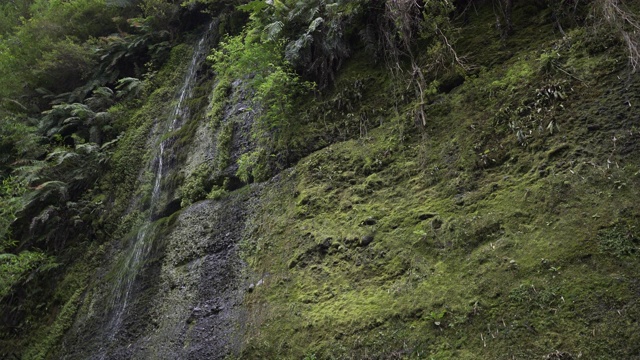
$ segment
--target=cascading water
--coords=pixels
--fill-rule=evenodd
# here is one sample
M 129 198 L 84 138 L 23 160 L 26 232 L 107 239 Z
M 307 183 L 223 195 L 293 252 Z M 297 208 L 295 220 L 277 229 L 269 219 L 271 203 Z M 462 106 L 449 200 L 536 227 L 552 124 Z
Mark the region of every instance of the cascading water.
M 117 284 L 111 302 L 112 313 L 109 328 L 109 344 L 112 343 L 121 327 L 130 303 L 135 280 L 150 253 L 152 246 L 152 240 L 149 236 L 152 232 L 153 213 L 157 210 L 158 204 L 162 190 L 162 180 L 166 170 L 165 157 L 166 148 L 170 146 L 171 138 L 167 138 L 159 141 L 158 150 L 149 168 L 155 169 L 155 174 L 152 192 L 150 198 L 150 208 L 148 217 L 131 242 L 124 258 L 118 265 Z M 215 20 L 210 25 L 195 47 L 192 58 L 184 78 L 183 84 L 178 94 L 176 103 L 169 116 L 162 121 L 157 122 L 154 131 L 156 138 L 164 138 L 164 135 L 179 130 L 191 113 L 186 101 L 192 97 L 197 78 L 198 70 L 205 60 L 209 47 L 213 29 L 216 24 Z M 107 356 L 105 347 L 100 358 L 103 359 Z

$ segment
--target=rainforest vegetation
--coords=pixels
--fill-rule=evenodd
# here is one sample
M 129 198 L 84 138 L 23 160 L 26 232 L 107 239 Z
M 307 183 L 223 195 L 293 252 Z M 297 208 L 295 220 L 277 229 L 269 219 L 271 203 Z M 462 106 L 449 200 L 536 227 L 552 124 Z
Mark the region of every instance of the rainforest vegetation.
M 625 0 L 5 0 L 0 7 L 0 359 L 171 359 L 628 359 L 640 357 L 640 174 L 640 112 L 640 3 Z

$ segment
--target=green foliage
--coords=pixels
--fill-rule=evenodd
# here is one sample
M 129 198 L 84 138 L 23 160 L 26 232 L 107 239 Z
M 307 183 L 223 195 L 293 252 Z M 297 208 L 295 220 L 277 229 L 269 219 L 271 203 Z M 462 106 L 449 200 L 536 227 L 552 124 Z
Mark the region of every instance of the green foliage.
M 72 90 L 86 81 L 93 69 L 93 54 L 86 41 L 93 37 L 103 36 L 116 30 L 112 18 L 115 14 L 105 6 L 104 0 L 44 1 L 38 0 L 31 6 L 29 15 L 12 34 L 0 40 L 0 48 L 3 54 L 0 58 L 1 87 L 0 97 L 14 97 L 26 91 L 32 91 L 40 87 L 48 88 L 55 92 L 64 92 Z
M 237 6 L 241 8 L 245 5 L 239 6 L 241 4 L 247 1 L 243 0 L 184 0 L 181 2 L 181 6 L 188 7 L 199 4 L 207 6 L 207 11 L 215 14 L 219 14 L 223 12 L 231 10 Z M 255 1 L 260 2 L 265 3 L 262 1 Z
M 97 77 L 113 82 L 120 76 L 126 77 L 129 84 L 132 77 L 142 77 L 141 68 L 148 68 L 163 62 L 169 50 L 171 33 L 164 27 L 159 27 L 153 23 L 154 17 L 132 18 L 127 20 L 126 25 L 131 31 L 127 33 L 121 32 L 97 39 L 91 42 L 95 46 L 95 50 L 100 60 L 100 65 Z
M 242 154 L 237 162 L 238 168 L 236 175 L 243 183 L 250 183 L 254 181 L 260 182 L 268 180 L 269 175 L 270 175 L 267 167 L 268 161 L 264 149 L 261 148 L 256 150 Z
M 23 197 L 27 190 L 25 184 L 14 177 L 3 179 L 0 189 L 0 300 L 9 295 L 19 286 L 23 286 L 36 277 L 44 274 L 48 271 L 59 266 L 55 258 L 38 249 L 32 249 L 15 252 L 15 248 L 20 243 L 12 237 L 11 227 L 23 208 Z
M 10 253 L 4 253 L 0 248 L 0 300 L 9 295 L 15 286 L 23 285 L 36 275 L 34 273 L 43 273 L 58 266 L 54 257 L 45 254 L 39 251 L 22 251 L 17 255 Z
M 217 136 L 216 141 L 215 164 L 215 168 L 220 170 L 224 170 L 230 165 L 231 157 L 231 146 L 233 138 L 234 126 L 235 125 L 233 119 L 223 124 Z
M 269 6 L 266 1 L 258 0 L 253 0 L 244 5 L 238 6 L 238 9 L 249 13 L 258 13 L 263 10 Z
M 284 66 L 276 66 L 272 70 L 259 84 L 256 84 L 256 98 L 261 109 L 259 124 L 261 132 L 256 133 L 256 136 L 263 137 L 270 133 L 276 139 L 280 139 L 284 137 L 283 143 L 288 142 L 284 136 L 295 118 L 293 110 L 297 100 L 303 97 L 313 89 L 313 84 L 301 80 L 296 73 Z M 276 148 L 283 148 L 286 145 L 282 144 Z
M 34 80 L 34 86 L 38 88 L 45 88 L 55 93 L 62 93 L 66 91 L 80 87 L 88 80 L 94 70 L 95 64 L 93 57 L 93 51 L 89 48 L 69 39 L 65 39 L 56 43 L 52 49 L 42 54 L 41 58 L 34 65 L 34 69 L 31 75 Z M 78 99 L 81 101 L 83 97 Z
M 12 248 L 15 243 L 11 237 L 11 231 L 10 226 L 16 217 L 16 213 L 20 210 L 19 198 L 25 193 L 26 187 L 14 177 L 10 177 L 2 180 L 0 188 L 0 253 Z
M 18 238 L 22 240 L 22 246 L 34 245 L 38 243 L 50 250 L 57 251 L 62 251 L 68 238 L 73 236 L 72 228 L 78 231 L 84 231 L 84 236 L 89 236 L 93 234 L 92 224 L 83 222 L 83 214 L 87 211 L 94 211 L 97 205 L 80 198 L 87 189 L 91 188 L 104 171 L 109 154 L 109 150 L 92 143 L 78 145 L 73 151 L 66 148 L 60 148 L 50 153 L 44 161 L 34 162 L 30 165 L 21 167 L 16 170 L 19 178 L 32 189 L 20 198 L 20 206 L 16 222 L 13 226 L 17 231 Z M 66 231 L 59 231 L 64 227 Z
M 22 18 L 23 19 L 29 16 L 29 7 L 33 1 L 27 0 L 17 0 L 15 1 L 11 1 L 0 4 L 0 36 L 2 36 L 11 33 L 20 23 Z
M 127 77 L 119 80 L 116 88 L 117 92 L 116 95 L 118 99 L 129 99 L 136 98 L 141 95 L 144 88 L 144 82 L 136 78 Z
M 29 158 L 35 155 L 39 150 L 38 142 L 39 138 L 35 133 L 35 128 L 30 125 L 27 119 L 8 114 L 2 114 L 2 121 L 0 124 L 0 179 L 4 178 L 10 170 L 13 163 L 21 158 Z
M 218 200 L 222 198 L 229 193 L 228 192 L 224 187 L 216 186 L 214 186 L 211 190 L 207 195 L 206 198 L 209 199 Z
M 178 194 L 181 200 L 181 207 L 185 207 L 195 202 L 202 200 L 207 196 L 207 192 L 211 185 L 211 176 L 212 170 L 209 164 L 203 163 L 196 168 L 193 173 L 189 175 L 179 189 Z
M 144 20 L 150 29 L 158 30 L 163 29 L 167 29 L 168 25 L 178 17 L 180 9 L 180 5 L 178 1 L 156 0 L 142 0 L 139 5 L 139 6 L 143 13 L 145 20 Z
M 50 356 L 50 352 L 64 334 L 71 326 L 78 308 L 81 303 L 82 295 L 84 291 L 84 286 L 75 291 L 71 297 L 66 302 L 56 317 L 51 327 L 46 333 L 40 334 L 41 336 L 25 353 L 26 358 L 37 360 L 42 360 L 46 359 Z
M 310 76 L 323 87 L 333 81 L 335 72 L 350 54 L 351 50 L 348 39 L 352 34 L 356 20 L 366 12 L 369 1 L 363 0 L 353 1 L 335 0 L 331 1 L 317 0 L 307 1 L 276 1 L 264 10 L 262 6 L 254 5 L 247 9 L 254 12 L 253 17 L 258 20 L 258 24 L 262 24 L 263 37 L 269 41 L 284 41 L 284 58 L 303 74 Z
M 617 224 L 611 227 L 600 230 L 597 237 L 600 251 L 605 254 L 614 256 L 619 258 L 623 258 L 637 254 L 640 249 L 640 241 L 634 232 L 636 230 L 633 226 L 622 224 Z
M 252 137 L 257 140 L 260 154 L 266 154 L 286 149 L 299 124 L 295 121 L 294 106 L 313 89 L 313 84 L 302 80 L 292 69 L 288 62 L 282 56 L 284 42 L 263 43 L 252 31 L 247 31 L 242 34 L 226 39 L 209 58 L 219 80 L 214 93 L 210 114 L 214 123 L 214 128 L 218 128 L 229 93 L 229 79 L 244 79 L 241 91 L 255 94 L 251 110 L 255 115 L 252 131 Z M 233 120 L 223 124 L 218 134 L 216 157 L 216 168 L 223 169 L 229 164 L 229 146 L 233 129 Z M 258 178 L 264 178 L 268 165 L 253 163 L 250 167 L 256 170 L 256 174 L 263 173 Z M 267 156 L 262 155 L 258 157 L 254 156 L 252 160 L 270 161 Z
M 221 74 L 214 88 L 211 103 L 210 109 L 207 115 L 211 118 L 212 128 L 217 130 L 222 120 L 224 109 L 228 102 L 228 98 L 231 87 L 230 80 L 229 81 L 230 76 Z

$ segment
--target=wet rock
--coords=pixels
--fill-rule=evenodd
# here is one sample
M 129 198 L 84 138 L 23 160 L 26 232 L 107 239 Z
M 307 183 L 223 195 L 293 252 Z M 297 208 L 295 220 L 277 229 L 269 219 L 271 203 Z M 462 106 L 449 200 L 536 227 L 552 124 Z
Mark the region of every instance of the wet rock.
M 597 124 L 589 124 L 591 125 L 587 125 L 587 130 L 591 132 L 596 131 L 601 129 L 601 125 Z
M 170 216 L 181 209 L 181 199 L 176 199 L 172 200 L 167 204 L 156 214 L 152 215 L 152 220 L 155 220 Z
M 334 240 L 330 237 L 328 237 L 321 243 L 317 245 L 318 249 L 319 252 L 324 255 L 325 254 L 327 253 L 332 244 L 332 240 Z
M 373 242 L 374 241 L 374 237 L 371 235 L 364 235 L 360 240 L 359 245 L 363 247 L 366 246 L 367 246 Z
M 418 216 L 418 219 L 421 221 L 427 220 L 433 218 L 438 215 L 435 213 L 423 213 Z
M 361 225 L 371 226 L 376 224 L 377 223 L 377 219 L 373 217 L 370 217 L 362 221 Z

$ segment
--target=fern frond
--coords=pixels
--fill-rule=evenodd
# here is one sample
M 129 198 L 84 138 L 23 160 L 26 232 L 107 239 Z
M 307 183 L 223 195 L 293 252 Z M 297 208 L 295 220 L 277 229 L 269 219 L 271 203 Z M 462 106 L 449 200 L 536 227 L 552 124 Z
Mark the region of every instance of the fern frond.
M 307 30 L 307 33 L 311 33 L 315 31 L 320 25 L 324 23 L 324 19 L 321 17 L 317 17 L 311 22 Z
M 81 144 L 76 146 L 76 151 L 81 154 L 88 155 L 90 155 L 95 152 L 100 150 L 100 148 L 97 144 L 93 143 L 84 143 L 86 144 Z
M 106 4 L 107 6 L 122 7 L 122 8 L 134 5 L 135 4 L 135 0 L 106 0 Z
M 40 212 L 37 216 L 33 217 L 29 227 L 29 231 L 33 233 L 34 229 L 36 229 L 36 227 L 40 227 L 43 226 L 58 209 L 58 208 L 55 207 L 51 205 L 49 206 L 48 206 Z
M 125 78 L 118 80 L 116 87 L 117 92 L 115 97 L 119 98 L 136 97 L 140 94 L 144 87 L 144 82 L 136 78 L 129 77 L 125 77 Z
M 100 112 L 96 113 L 94 118 L 93 121 L 94 122 L 99 125 L 103 125 L 110 122 L 112 120 L 112 116 L 111 113 L 107 112 Z
M 285 52 L 285 56 L 286 60 L 293 63 L 297 61 L 300 57 L 300 51 L 313 41 L 313 39 L 311 35 L 307 33 L 301 35 L 298 39 L 289 43 L 286 47 Z
M 56 165 L 60 165 L 67 160 L 75 158 L 79 156 L 80 155 L 72 151 L 68 151 L 65 149 L 59 149 L 55 151 L 47 155 L 48 156 L 44 159 L 47 161 L 51 161 L 55 162 Z
M 272 41 L 276 40 L 284 27 L 284 23 L 281 21 L 275 21 L 265 26 L 264 31 L 266 35 L 268 41 Z

